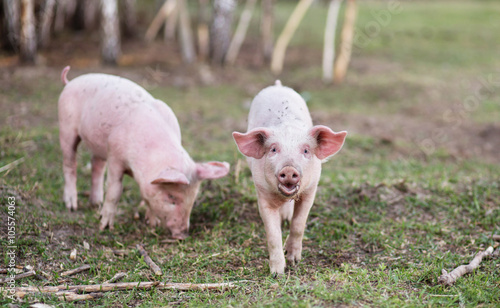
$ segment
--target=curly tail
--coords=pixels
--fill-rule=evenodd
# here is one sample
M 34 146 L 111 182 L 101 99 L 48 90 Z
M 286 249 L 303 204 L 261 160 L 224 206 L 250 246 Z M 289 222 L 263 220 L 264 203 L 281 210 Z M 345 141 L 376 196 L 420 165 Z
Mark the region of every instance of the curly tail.
M 67 73 L 69 72 L 70 68 L 70 66 L 66 66 L 62 71 L 61 75 L 61 79 L 64 85 L 65 85 L 69 82 L 67 78 Z

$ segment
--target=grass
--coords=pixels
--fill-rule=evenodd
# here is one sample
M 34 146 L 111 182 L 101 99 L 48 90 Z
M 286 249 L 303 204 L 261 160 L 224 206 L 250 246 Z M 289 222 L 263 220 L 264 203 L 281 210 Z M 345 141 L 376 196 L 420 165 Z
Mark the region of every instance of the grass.
M 140 199 L 135 181 L 126 177 L 114 231 L 98 232 L 98 210 L 89 206 L 87 193 L 90 188 L 89 153 L 82 146 L 78 158 L 79 211 L 66 212 L 61 196 L 63 184 L 58 136 L 56 100 L 61 89 L 59 78 L 61 64 L 35 69 L 17 67 L 0 78 L 0 124 L 0 167 L 23 157 L 25 162 L 0 174 L 0 204 L 7 204 L 9 196 L 16 199 L 16 264 L 29 265 L 52 276 L 48 281 L 40 275 L 18 281 L 17 285 L 57 285 L 62 282 L 70 284 L 92 284 L 104 282 L 120 271 L 128 274 L 124 281 L 152 281 L 206 283 L 245 280 L 236 289 L 221 291 L 188 291 L 133 290 L 126 292 L 110 292 L 95 301 L 64 303 L 47 296 L 31 296 L 18 307 L 29 307 L 28 302 L 39 302 L 66 307 L 244 306 L 259 307 L 327 307 L 331 306 L 418 307 L 436 306 L 497 307 L 500 303 L 500 258 L 485 259 L 474 273 L 462 277 L 451 288 L 436 284 L 442 268 L 449 270 L 469 262 L 477 251 L 499 243 L 492 240 L 491 234 L 500 234 L 500 166 L 496 152 L 500 95 L 496 83 L 474 109 L 465 110 L 464 100 L 482 85 L 481 78 L 498 70 L 499 25 L 491 20 L 500 7 L 495 1 L 460 1 L 454 2 L 403 2 L 404 9 L 364 47 L 356 49 L 346 83 L 332 87 L 320 83 L 322 29 L 326 12 L 323 5 L 313 5 L 292 43 L 281 81 L 297 89 L 306 97 L 316 123 L 327 124 L 336 130 L 347 129 L 349 134 L 345 147 L 338 155 L 325 164 L 315 203 L 309 217 L 304 240 L 303 261 L 296 267 L 287 268 L 285 277 L 273 278 L 269 272 L 265 234 L 257 209 L 255 191 L 246 164 L 237 176 L 234 171 L 238 160 L 243 160 L 231 138 L 232 130 L 245 131 L 248 101 L 274 78 L 264 67 L 258 70 L 244 65 L 217 72 L 214 85 L 175 87 L 171 81 L 157 82 L 144 73 L 144 67 L 117 68 L 114 73 L 130 74 L 156 97 L 168 103 L 178 116 L 186 149 L 197 160 L 227 160 L 232 167 L 229 177 L 204 183 L 191 216 L 190 237 L 184 241 L 166 242 L 167 230 L 148 228 L 143 219 L 132 219 Z M 359 2 L 358 30 L 373 20 L 372 11 L 385 10 L 386 1 Z M 141 242 L 165 274 L 155 278 L 134 247 Z M 293 7 L 288 2 L 278 2 L 278 25 L 282 26 Z M 89 263 L 91 270 L 66 278 L 58 277 L 61 271 L 78 267 Z M 460 123 L 443 121 L 443 113 L 452 109 Z M 7 247 L 6 224 L 2 223 L 1 247 Z M 423 148 L 422 140 L 432 140 L 434 148 Z M 68 256 L 75 247 L 79 253 L 73 261 Z M 86 70 L 73 69 L 70 79 Z M 191 75 L 179 73 L 178 79 L 190 79 Z M 2 222 L 6 221 L 6 207 L 2 207 Z M 0 304 L 7 305 L 11 301 L 0 297 Z M 10 259 L 2 254 L 4 268 Z

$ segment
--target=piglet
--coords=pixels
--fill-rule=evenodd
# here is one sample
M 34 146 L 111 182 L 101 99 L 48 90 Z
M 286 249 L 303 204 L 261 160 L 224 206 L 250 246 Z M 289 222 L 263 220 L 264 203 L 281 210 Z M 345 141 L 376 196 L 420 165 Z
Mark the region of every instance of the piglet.
M 195 163 L 181 144 L 181 133 L 177 119 L 172 110 L 163 102 L 154 98 L 143 88 L 127 79 L 105 74 L 87 74 L 78 77 L 69 82 L 66 76 L 70 68 L 66 67 L 62 72 L 61 77 L 65 87 L 60 96 L 58 104 L 60 135 L 60 141 L 63 157 L 63 168 L 65 183 L 63 196 L 66 207 L 71 210 L 77 210 L 76 165 L 76 150 L 82 139 L 92 154 L 92 177 L 90 203 L 101 206 L 100 213 L 101 217 L 100 226 L 101 231 L 108 226 L 112 229 L 117 207 L 122 191 L 122 179 L 125 173 L 132 176 L 139 185 L 141 195 L 147 206 L 146 218 L 151 226 L 161 225 L 170 230 L 172 238 L 183 239 L 188 236 L 189 218 L 202 179 L 215 179 L 225 176 L 229 170 L 229 163 L 222 162 Z M 103 184 L 106 165 L 107 165 L 106 194 L 103 205 Z
M 292 89 L 281 85 L 279 79 L 275 85 L 263 89 L 254 99 L 251 105 L 248 120 L 248 129 L 246 133 L 233 132 L 233 137 L 241 153 L 246 156 L 257 192 L 259 213 L 264 223 L 270 257 L 270 271 L 274 274 L 283 274 L 286 262 L 283 250 L 281 224 L 284 219 L 290 221 L 290 233 L 285 243 L 286 259 L 293 264 L 301 260 L 303 236 L 308 215 L 313 204 L 321 172 L 321 163 L 338 152 L 343 146 L 347 133 L 346 131 L 336 133 L 326 126 L 314 126 L 306 104 L 302 97 Z

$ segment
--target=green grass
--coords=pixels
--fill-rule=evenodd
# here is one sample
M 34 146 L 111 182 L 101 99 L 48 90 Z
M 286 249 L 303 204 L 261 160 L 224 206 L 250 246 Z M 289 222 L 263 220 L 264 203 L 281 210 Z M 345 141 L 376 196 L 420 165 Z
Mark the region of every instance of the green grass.
M 114 231 L 98 232 L 98 211 L 87 203 L 90 188 L 89 153 L 82 145 L 78 155 L 79 210 L 68 213 L 62 201 L 63 182 L 57 123 L 57 98 L 62 88 L 59 78 L 61 64 L 35 69 L 16 67 L 0 77 L 0 123 L 0 167 L 21 158 L 25 161 L 0 175 L 0 205 L 7 204 L 10 196 L 16 199 L 17 265 L 32 265 L 40 275 L 17 281 L 16 285 L 96 284 L 105 281 L 121 271 L 129 274 L 123 281 L 146 281 L 211 283 L 243 280 L 236 289 L 215 291 L 136 290 L 104 293 L 103 297 L 92 301 L 64 303 L 51 296 L 31 296 L 18 307 L 28 307 L 29 303 L 42 302 L 62 307 L 156 307 L 160 306 L 305 307 L 358 306 L 383 307 L 433 307 L 437 306 L 496 307 L 500 305 L 500 258 L 486 258 L 474 272 L 461 278 L 450 288 L 436 283 L 442 269 L 450 270 L 471 261 L 476 252 L 497 244 L 490 235 L 500 234 L 500 164 L 496 153 L 500 99 L 499 86 L 493 83 L 475 108 L 467 110 L 463 102 L 485 84 L 480 80 L 499 70 L 500 25 L 496 21 L 500 6 L 496 1 L 411 1 L 404 1 L 402 13 L 393 15 L 389 24 L 364 47 L 355 49 L 346 81 L 340 85 L 330 86 L 322 84 L 320 71 L 322 35 L 326 10 L 322 3 L 312 6 L 290 46 L 284 72 L 279 78 L 302 93 L 307 98 L 315 123 L 331 126 L 335 130 L 349 129 L 347 143 L 340 153 L 325 164 L 315 203 L 309 217 L 304 240 L 303 260 L 298 266 L 287 268 L 285 277 L 270 276 L 264 228 L 257 209 L 255 191 L 248 168 L 231 137 L 231 131 L 245 131 L 249 102 L 259 89 L 272 83 L 274 78 L 267 69 L 242 66 L 213 71 L 217 79 L 213 85 L 176 87 L 172 81 L 193 78 L 192 71 L 158 66 L 175 76 L 159 82 L 145 73 L 144 67 L 116 68 L 113 73 L 129 74 L 156 97 L 168 103 L 179 117 L 185 149 L 197 160 L 225 160 L 231 163 L 231 173 L 227 177 L 203 184 L 191 216 L 190 237 L 184 241 L 168 242 L 168 232 L 160 228 L 150 229 L 143 220 L 145 210 L 140 210 L 141 219 L 134 220 L 133 215 L 140 200 L 137 184 L 126 176 Z M 357 27 L 361 30 L 374 19 L 371 12 L 386 9 L 386 1 L 359 2 Z M 165 274 L 156 278 L 134 247 L 141 242 Z M 277 34 L 293 8 L 290 3 L 278 1 L 277 9 Z M 90 264 L 91 270 L 66 278 L 58 277 L 62 271 L 83 265 Z M 5 226 L 7 207 L 2 207 L 1 247 L 8 246 Z M 436 147 L 431 150 L 423 150 L 421 141 L 431 139 Z M 443 114 L 452 109 L 453 122 L 445 122 Z M 75 261 L 68 257 L 74 247 L 79 252 Z M 70 79 L 85 71 L 72 69 Z M 242 168 L 238 176 L 234 170 L 240 159 Z M 10 259 L 2 253 L 3 269 Z M 11 303 L 8 299 L 0 297 L 1 306 Z M 41 271 L 53 277 L 47 280 Z M 257 31 L 251 33 L 256 41 Z

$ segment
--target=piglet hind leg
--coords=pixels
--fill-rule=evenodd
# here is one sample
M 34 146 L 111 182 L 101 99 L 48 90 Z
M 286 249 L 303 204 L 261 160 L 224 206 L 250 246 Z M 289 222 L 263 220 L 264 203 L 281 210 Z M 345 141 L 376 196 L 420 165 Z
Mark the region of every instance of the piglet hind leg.
M 104 175 L 106 167 L 106 160 L 102 159 L 98 157 L 94 156 L 92 159 L 92 181 L 91 188 L 90 201 L 91 205 L 101 207 L 103 200 L 103 193 Z
M 63 199 L 66 207 L 69 210 L 77 210 L 77 206 L 78 202 L 77 197 L 77 163 L 76 159 L 77 147 L 81 140 L 77 134 L 70 132 L 66 132 L 61 129 L 60 136 L 60 141 L 63 158 L 63 171 L 65 184 L 64 185 Z
M 104 203 L 100 212 L 101 220 L 99 229 L 102 231 L 108 226 L 111 231 L 114 227 L 114 220 L 117 210 L 117 205 L 121 195 L 122 191 L 122 182 L 124 171 L 122 167 L 110 161 L 108 167 L 107 184 L 107 188 Z
M 290 226 L 290 232 L 286 240 L 285 246 L 286 258 L 291 265 L 296 265 L 301 260 L 302 244 L 307 219 L 311 208 L 313 204 L 315 195 L 315 191 L 309 194 L 304 194 L 301 199 L 295 202 L 295 206 L 293 215 Z

